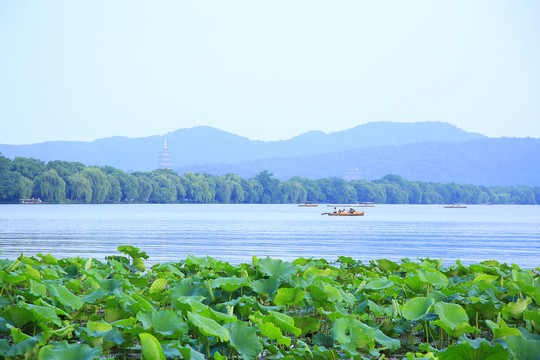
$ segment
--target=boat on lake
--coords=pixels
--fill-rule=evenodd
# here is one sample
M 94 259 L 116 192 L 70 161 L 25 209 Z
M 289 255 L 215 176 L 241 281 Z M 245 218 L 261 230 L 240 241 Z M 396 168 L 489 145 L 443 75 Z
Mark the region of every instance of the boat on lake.
M 318 204 L 310 202 L 301 202 L 301 203 L 297 205 L 300 207 L 318 207 Z
M 29 199 L 19 199 L 19 204 L 39 204 L 43 203 L 41 199 L 39 198 L 31 198 Z
M 449 204 L 443 207 L 447 208 L 467 208 L 467 206 L 458 204 Z
M 361 202 L 363 203 L 359 203 L 354 206 L 361 207 L 373 207 L 375 206 L 373 202 Z
M 363 211 L 358 211 L 353 208 L 348 209 L 350 210 L 340 209 L 334 208 L 334 212 L 321 213 L 321 215 L 336 216 L 364 216 L 365 212 Z

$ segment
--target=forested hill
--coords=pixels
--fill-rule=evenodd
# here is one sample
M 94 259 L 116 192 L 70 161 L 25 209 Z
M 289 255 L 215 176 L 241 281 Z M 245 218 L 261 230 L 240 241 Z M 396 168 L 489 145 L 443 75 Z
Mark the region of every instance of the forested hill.
M 49 142 L 27 145 L 0 145 L 0 153 L 9 158 L 22 157 L 35 158 L 46 162 L 55 160 L 78 161 L 88 165 L 102 166 L 107 165 L 126 171 L 148 171 L 156 168 L 158 155 L 166 138 L 169 152 L 173 155 L 174 167 L 184 167 L 198 164 L 213 163 L 229 164 L 262 159 L 283 158 L 306 156 L 385 145 L 399 145 L 426 142 L 458 142 L 483 138 L 485 136 L 467 132 L 447 123 L 436 122 L 403 123 L 383 122 L 365 124 L 343 131 L 328 134 L 318 131 L 309 132 L 287 140 L 266 142 L 256 141 L 206 126 L 177 130 L 162 136 L 153 136 L 141 138 L 111 137 L 88 142 Z
M 246 177 L 250 177 L 265 169 L 270 169 L 278 179 L 287 179 L 297 176 L 315 179 L 329 177 L 344 177 L 370 179 L 377 179 L 387 174 L 398 174 L 405 178 L 423 181 L 445 183 L 451 182 L 490 186 L 540 186 L 540 139 L 530 138 L 486 138 L 471 141 L 450 143 L 434 142 L 393 146 L 383 146 L 308 156 L 289 158 L 279 158 L 254 161 L 246 161 L 235 164 L 209 164 L 177 168 L 178 173 L 187 171 L 216 174 L 234 173 Z

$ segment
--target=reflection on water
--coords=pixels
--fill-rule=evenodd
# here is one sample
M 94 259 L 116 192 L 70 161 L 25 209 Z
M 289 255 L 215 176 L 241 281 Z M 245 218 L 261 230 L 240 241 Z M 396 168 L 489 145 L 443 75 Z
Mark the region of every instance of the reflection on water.
M 50 253 L 56 257 L 92 257 L 102 260 L 107 256 L 118 254 L 117 246 L 130 244 L 148 253 L 150 263 L 183 260 L 187 255 L 206 256 L 233 263 L 251 262 L 253 255 L 260 257 L 268 256 L 290 261 L 299 257 L 325 258 L 331 261 L 342 255 L 365 261 L 383 258 L 397 260 L 404 258 L 442 258 L 447 265 L 459 259 L 465 264 L 490 259 L 530 268 L 540 266 L 540 206 L 470 206 L 465 209 L 446 209 L 441 205 L 379 205 L 367 209 L 365 217 L 338 218 L 319 215 L 328 210 L 323 204 L 318 208 L 301 208 L 294 205 L 197 205 L 191 204 L 157 205 L 0 205 L 0 249 L 4 258 L 15 258 L 23 252 L 29 256 Z

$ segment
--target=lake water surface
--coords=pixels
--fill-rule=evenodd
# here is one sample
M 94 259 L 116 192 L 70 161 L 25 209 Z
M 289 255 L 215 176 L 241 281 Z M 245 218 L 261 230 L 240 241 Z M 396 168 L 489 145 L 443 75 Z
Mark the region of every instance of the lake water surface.
M 70 257 L 91 257 L 101 260 L 110 255 L 118 255 L 117 246 L 132 245 L 146 251 L 150 258 L 147 263 L 185 260 L 187 255 L 208 256 L 235 264 L 252 261 L 252 256 L 278 258 L 289 261 L 302 257 L 326 258 L 331 261 L 342 255 L 365 261 L 383 258 L 397 260 L 404 258 L 441 258 L 449 265 L 460 259 L 465 264 L 491 259 L 528 268 L 540 267 L 540 206 L 526 206 L 470 205 L 464 209 L 447 209 L 440 205 L 378 205 L 367 209 L 364 217 L 338 217 L 320 216 L 321 212 L 332 211 L 325 204 L 315 208 L 304 208 L 292 205 L 145 204 L 133 205 L 22 205 L 0 205 L 0 257 L 13 259 L 23 253 L 28 256 L 49 253 L 57 258 Z

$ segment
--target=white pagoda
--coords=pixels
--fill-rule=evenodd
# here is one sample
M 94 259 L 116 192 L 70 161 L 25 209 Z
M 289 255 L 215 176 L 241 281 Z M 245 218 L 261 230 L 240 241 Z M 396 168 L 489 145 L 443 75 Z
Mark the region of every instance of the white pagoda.
M 164 146 L 163 150 L 159 153 L 158 164 L 158 168 L 163 169 L 172 169 L 173 162 L 172 158 L 172 154 L 168 152 L 167 147 L 167 142 L 165 138 Z

